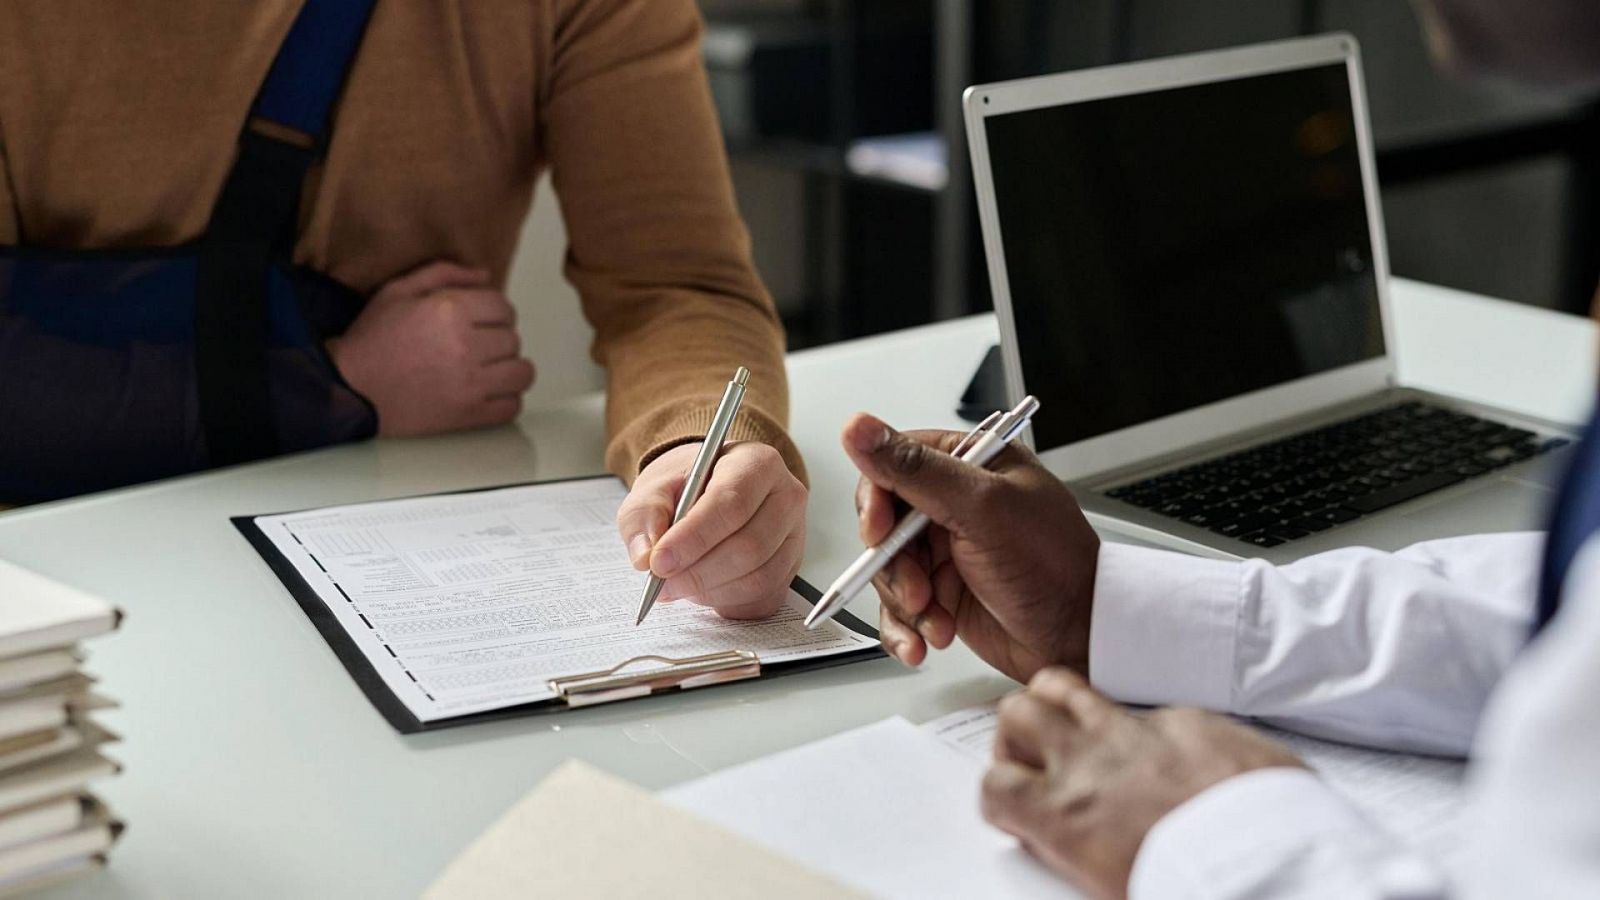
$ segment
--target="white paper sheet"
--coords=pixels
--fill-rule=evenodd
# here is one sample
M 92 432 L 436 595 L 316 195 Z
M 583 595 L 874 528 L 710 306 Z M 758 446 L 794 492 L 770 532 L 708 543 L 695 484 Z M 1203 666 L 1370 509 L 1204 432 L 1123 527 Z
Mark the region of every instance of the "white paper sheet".
M 1438 861 L 1448 861 L 1457 850 L 1465 764 L 1457 761 L 1370 750 L 1316 739 L 1271 728 L 1261 729 L 1286 745 L 1375 823 Z M 959 711 L 924 724 L 923 728 L 960 752 L 986 764 L 991 755 L 997 718 L 993 704 Z
M 787 606 L 771 619 L 747 623 L 727 622 L 708 609 L 685 602 L 658 604 L 642 627 L 633 622 L 646 576 L 632 569 L 614 523 L 625 490 L 618 479 L 598 478 L 470 493 L 387 501 L 256 518 L 256 524 L 326 604 L 389 688 L 421 722 L 552 698 L 548 679 L 602 670 L 645 653 L 677 658 L 731 649 L 754 650 L 764 663 L 838 654 L 873 646 L 873 641 L 835 623 L 811 632 L 802 627 L 807 601 L 791 593 Z
M 979 789 L 984 765 L 951 749 L 901 718 L 895 717 L 693 781 L 662 793 L 664 800 L 868 893 L 885 898 L 1068 898 L 1077 896 L 1068 885 L 1029 856 L 1014 839 L 984 823 L 979 812 Z

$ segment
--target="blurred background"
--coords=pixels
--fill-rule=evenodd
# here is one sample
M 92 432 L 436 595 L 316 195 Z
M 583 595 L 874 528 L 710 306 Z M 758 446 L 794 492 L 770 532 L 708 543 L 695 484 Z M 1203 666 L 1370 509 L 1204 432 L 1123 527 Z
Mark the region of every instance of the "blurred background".
M 980 83 L 1336 30 L 1352 32 L 1362 44 L 1393 272 L 1401 275 L 1567 312 L 1586 313 L 1600 277 L 1600 107 L 1595 98 L 1542 96 L 1501 86 L 1459 83 L 1433 69 L 1410 5 L 1398 0 L 796 0 L 701 0 L 707 23 L 704 49 L 741 207 L 752 234 L 756 262 L 780 305 L 793 350 L 983 311 L 990 305 L 959 104 L 963 88 Z M 539 298 L 541 315 L 524 317 L 525 339 L 542 371 L 529 403 L 536 406 L 600 385 L 598 369 L 576 365 L 588 333 L 559 269 L 565 241 L 551 193 L 542 185 L 510 285 L 520 303 Z M 569 318 L 551 321 L 552 306 L 572 311 Z

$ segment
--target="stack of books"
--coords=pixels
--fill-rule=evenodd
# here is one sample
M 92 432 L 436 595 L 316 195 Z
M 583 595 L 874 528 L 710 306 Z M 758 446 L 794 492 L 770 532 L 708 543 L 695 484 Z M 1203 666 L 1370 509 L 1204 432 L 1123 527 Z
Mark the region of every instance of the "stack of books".
M 106 602 L 0 561 L 0 895 L 8 895 L 43 886 L 99 867 L 123 827 L 88 789 L 92 782 L 116 774 L 119 766 L 100 752 L 115 737 L 93 721 L 92 712 L 114 705 L 94 690 L 95 680 L 80 670 L 84 656 L 77 644 L 117 628 L 121 614 Z

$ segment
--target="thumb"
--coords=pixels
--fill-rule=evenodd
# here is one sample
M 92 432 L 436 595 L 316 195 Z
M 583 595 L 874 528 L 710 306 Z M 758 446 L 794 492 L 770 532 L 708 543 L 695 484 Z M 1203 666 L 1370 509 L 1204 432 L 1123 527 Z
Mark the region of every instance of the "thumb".
M 841 438 L 847 453 L 865 477 L 878 486 L 893 493 L 940 525 L 956 530 L 956 523 L 962 520 L 978 483 L 989 474 L 960 461 L 949 453 L 963 437 L 957 432 L 923 432 L 916 437 L 898 432 L 876 418 L 866 414 L 857 414 L 846 425 Z
M 385 287 L 402 296 L 416 296 L 447 288 L 481 287 L 488 284 L 489 274 L 486 270 L 467 267 L 450 261 L 438 260 L 420 266 L 390 281 Z
M 658 482 L 642 484 L 637 482 L 619 509 L 617 523 L 620 536 L 625 545 L 634 568 L 643 571 L 649 568 L 651 554 L 656 543 L 670 526 L 675 499 L 672 485 Z

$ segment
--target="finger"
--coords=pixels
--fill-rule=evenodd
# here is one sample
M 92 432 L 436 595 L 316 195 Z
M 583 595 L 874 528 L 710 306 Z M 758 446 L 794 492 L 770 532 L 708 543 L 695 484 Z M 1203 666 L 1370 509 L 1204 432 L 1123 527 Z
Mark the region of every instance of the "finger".
M 796 532 L 785 539 L 776 554 L 759 568 L 718 588 L 696 595 L 687 595 L 693 602 L 713 608 L 724 618 L 739 620 L 764 618 L 773 614 L 782 603 L 790 583 L 798 570 L 804 543 L 804 532 Z
M 919 554 L 910 552 L 913 548 L 909 547 L 893 559 L 885 571 L 888 575 L 884 587 L 888 590 L 889 598 L 886 602 L 900 619 L 910 624 L 926 642 L 935 649 L 946 649 L 956 636 L 956 624 L 950 611 L 934 602 L 934 591 L 931 576 L 920 557 L 926 557 L 925 546 Z
M 932 597 L 930 605 L 944 611 L 948 616 L 952 633 L 959 631 L 960 624 L 956 619 L 956 611 L 962 608 L 961 603 L 966 591 L 966 584 L 958 568 L 954 562 L 947 559 L 938 564 L 931 575 Z
M 618 510 L 618 532 L 627 547 L 634 568 L 643 572 L 649 568 L 651 549 L 670 525 L 676 497 L 683 485 L 683 474 L 679 472 L 657 470 L 647 467 L 634 484 Z
M 1061 759 L 1079 742 L 1080 730 L 1076 722 L 1065 709 L 1033 695 L 1027 691 L 1019 691 L 1004 698 L 1000 703 L 994 755 L 996 759 L 1016 762 L 1043 769 L 1049 759 Z
M 889 607 L 899 619 L 907 623 L 915 623 L 931 602 L 932 596 L 931 582 L 927 573 L 917 562 L 913 555 L 902 552 L 891 559 L 888 564 L 872 581 L 879 590 L 880 602 Z
M 486 328 L 512 328 L 516 322 L 516 310 L 502 292 L 489 288 L 453 290 L 449 293 L 450 302 L 459 304 L 470 321 L 476 326 Z
M 859 535 L 863 543 L 869 546 L 876 545 L 886 538 L 894 526 L 896 519 L 895 499 L 893 494 L 879 487 L 864 477 L 859 480 L 856 496 Z
M 1045 821 L 1045 799 L 1048 788 L 1044 775 L 1037 770 L 1008 761 L 993 762 L 982 781 L 980 805 L 983 818 L 996 828 L 1025 840 L 1038 833 Z
M 879 420 L 866 414 L 857 414 L 845 426 L 842 440 L 848 455 L 864 476 L 878 486 L 897 495 L 941 525 L 952 527 L 966 517 L 968 506 L 978 487 L 992 475 L 962 462 L 948 453 L 962 437 L 956 432 L 931 433 L 926 442 L 897 432 Z
M 519 358 L 521 347 L 520 338 L 514 329 L 507 327 L 479 327 L 471 330 L 466 336 L 466 344 L 469 358 L 482 364 L 486 364 Z
M 780 480 L 792 478 L 776 449 L 764 444 L 745 443 L 732 446 L 714 465 L 703 495 L 682 519 L 671 526 L 656 544 L 651 559 L 652 572 L 664 578 L 670 578 L 694 564 L 711 549 L 745 526 Z
M 668 580 L 663 592 L 672 596 L 708 598 L 714 591 L 763 567 L 793 533 L 804 531 L 804 499 L 795 492 L 776 491 L 768 496 L 746 526 L 714 547 L 696 562 Z
M 1118 706 L 1093 689 L 1083 678 L 1065 667 L 1051 666 L 1038 671 L 1027 685 L 1029 693 L 1048 702 L 1053 703 L 1070 712 L 1079 723 L 1086 728 L 1095 728 L 1122 711 Z
M 488 427 L 506 424 L 519 416 L 522 409 L 522 399 L 520 395 L 489 397 L 472 406 L 467 416 L 466 427 Z
M 420 266 L 392 280 L 383 289 L 407 296 L 416 296 L 451 287 L 475 287 L 489 284 L 489 273 L 483 269 L 473 268 L 447 261 L 434 261 Z
M 507 397 L 519 397 L 527 391 L 535 381 L 536 371 L 532 362 L 526 358 L 514 357 L 499 360 L 482 367 L 477 376 L 479 390 L 486 398 Z
M 914 668 L 922 663 L 926 655 L 926 646 L 921 637 L 908 625 L 896 618 L 887 605 L 880 605 L 880 619 L 879 623 L 880 641 L 888 653 L 904 665 Z

